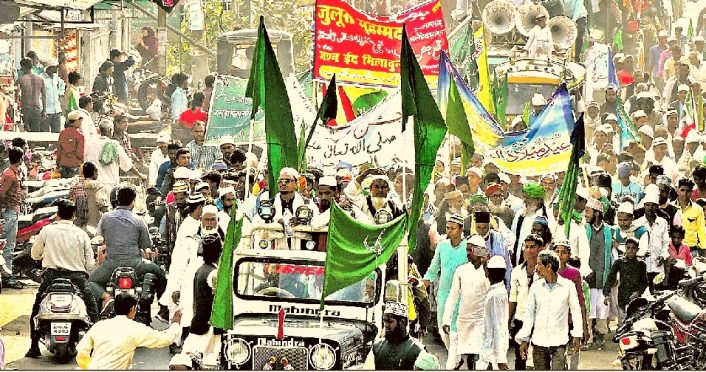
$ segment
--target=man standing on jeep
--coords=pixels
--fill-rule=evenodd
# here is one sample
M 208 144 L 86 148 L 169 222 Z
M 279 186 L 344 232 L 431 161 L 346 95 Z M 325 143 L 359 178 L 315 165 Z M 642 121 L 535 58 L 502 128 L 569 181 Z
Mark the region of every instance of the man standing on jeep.
M 371 219 L 375 221 L 378 215 L 376 223 L 381 222 L 387 222 L 403 214 L 404 210 L 398 197 L 393 198 L 390 192 L 391 188 L 389 178 L 385 175 L 383 170 L 375 168 L 369 168 L 355 178 L 343 189 L 343 193 L 349 199 Z M 363 194 L 363 185 L 370 176 L 370 191 L 369 195 Z M 381 220 L 382 216 L 389 213 L 387 221 Z

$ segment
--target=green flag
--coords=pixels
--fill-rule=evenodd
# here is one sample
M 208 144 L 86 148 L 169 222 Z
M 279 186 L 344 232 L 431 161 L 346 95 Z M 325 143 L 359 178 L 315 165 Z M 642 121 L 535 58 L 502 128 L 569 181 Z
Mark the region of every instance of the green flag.
M 389 95 L 385 90 L 380 89 L 375 91 L 361 95 L 354 101 L 353 106 L 357 117 L 362 115 L 371 109 L 379 103 Z
M 585 152 L 585 134 L 583 113 L 576 123 L 571 136 L 572 151 L 570 157 L 569 164 L 561 188 L 559 198 L 559 206 L 562 219 L 564 222 L 564 228 L 565 236 L 569 238 L 571 221 L 575 216 L 574 205 L 576 198 L 576 190 L 579 182 L 580 162 Z M 578 217 L 580 222 L 581 217 L 579 213 Z
M 508 98 L 507 100 L 508 89 L 507 74 L 501 79 L 499 84 L 498 91 L 498 95 L 496 99 L 496 112 L 499 123 L 503 128 L 507 128 L 506 109 Z
M 466 166 L 470 160 L 474 152 L 474 146 L 472 134 L 470 126 L 464 109 L 463 104 L 455 79 L 451 76 L 450 81 L 447 107 L 446 112 L 446 123 L 449 133 L 457 137 L 462 142 L 461 161 L 461 174 L 465 174 Z
M 233 208 L 226 236 L 223 250 L 220 257 L 217 271 L 215 292 L 212 307 L 210 323 L 213 327 L 228 330 L 233 328 L 233 254 L 239 243 L 242 235 L 243 217 L 236 221 L 236 212 L 237 208 Z
M 522 118 L 525 124 L 529 129 L 530 126 L 530 119 L 531 105 L 531 101 L 527 101 L 525 104 L 523 111 Z
M 435 166 L 437 153 L 446 133 L 446 125 L 433 97 L 407 38 L 406 27 L 403 26 L 402 44 L 400 62 L 400 76 L 401 86 L 403 131 L 406 122 L 409 116 L 414 116 L 415 173 L 415 178 L 412 203 L 409 216 L 409 250 L 415 249 L 417 224 L 420 217 L 423 205 L 424 193 L 430 181 L 433 170 Z
M 618 29 L 614 36 L 613 40 L 613 44 L 615 45 L 618 52 L 622 51 L 624 48 L 623 40 L 622 35 L 622 29 Z
M 67 103 L 66 112 L 69 113 L 72 111 L 80 109 L 79 108 L 79 106 L 74 94 L 70 94 L 69 98 Z
M 260 107 L 265 111 L 265 131 L 267 146 L 268 168 L 269 173 L 268 182 L 270 190 L 276 190 L 276 181 L 282 168 L 287 167 L 297 168 L 299 160 L 297 139 L 295 133 L 293 116 L 287 90 L 264 24 L 264 17 L 261 16 L 250 75 L 245 93 L 246 97 L 252 98 L 252 111 L 251 116 L 253 120 Z
M 627 113 L 624 108 L 623 103 L 620 97 L 618 97 L 616 106 L 617 118 L 618 125 L 620 129 L 620 147 L 622 148 L 625 143 L 629 140 L 637 141 L 636 142 L 641 144 L 641 138 L 638 133 L 637 129 Z
M 299 139 L 299 157 L 300 155 L 299 168 L 300 172 L 304 172 L 307 168 L 306 161 L 306 150 L 314 134 L 318 120 L 320 119 L 325 126 L 331 119 L 335 119 L 337 117 L 338 107 L 337 90 L 335 77 L 335 73 L 332 77 L 321 104 L 318 109 L 316 118 L 309 131 L 307 136 L 305 130 L 305 125 L 302 125 L 302 127 Z
M 330 217 L 326 247 L 326 255 L 323 290 L 321 300 L 321 310 L 324 306 L 324 299 L 337 291 L 362 280 L 380 266 L 386 264 L 404 237 L 407 225 L 407 215 L 405 214 L 385 224 L 379 225 L 370 225 L 359 222 L 339 207 L 336 203 L 332 203 L 330 210 Z
M 689 17 L 689 23 L 687 33 L 687 37 L 690 41 L 693 40 L 694 34 L 694 30 L 691 17 Z

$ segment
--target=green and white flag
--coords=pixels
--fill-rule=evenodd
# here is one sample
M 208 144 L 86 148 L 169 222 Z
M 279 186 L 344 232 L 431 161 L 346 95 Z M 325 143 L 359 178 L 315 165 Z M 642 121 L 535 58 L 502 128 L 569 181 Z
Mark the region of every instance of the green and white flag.
M 330 208 L 330 217 L 326 249 L 326 257 L 323 288 L 321 300 L 321 308 L 324 308 L 324 300 L 327 296 L 362 280 L 380 266 L 386 264 L 404 237 L 407 225 L 407 215 L 405 214 L 385 224 L 379 225 L 370 225 L 359 222 L 344 211 L 334 202 Z

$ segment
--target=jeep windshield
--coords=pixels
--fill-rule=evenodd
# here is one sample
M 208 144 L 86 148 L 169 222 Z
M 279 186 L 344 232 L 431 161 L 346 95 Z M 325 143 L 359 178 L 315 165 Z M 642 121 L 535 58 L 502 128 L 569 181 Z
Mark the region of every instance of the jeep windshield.
M 245 258 L 236 263 L 234 281 L 234 290 L 237 297 L 247 300 L 263 300 L 277 302 L 289 302 L 319 304 L 322 293 L 324 274 L 324 262 L 271 258 Z M 366 278 L 330 295 L 324 300 L 327 305 L 351 305 L 367 307 L 371 307 L 376 303 L 380 293 L 381 281 L 379 268 Z

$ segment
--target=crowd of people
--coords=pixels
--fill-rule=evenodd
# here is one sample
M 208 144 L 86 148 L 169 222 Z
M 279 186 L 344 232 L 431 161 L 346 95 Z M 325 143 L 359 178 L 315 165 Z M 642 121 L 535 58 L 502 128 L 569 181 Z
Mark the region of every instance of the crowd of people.
M 503 172 L 488 158 L 477 152 L 463 165 L 460 157 L 437 158 L 409 266 L 412 298 L 385 305 L 384 336 L 374 344 L 365 367 L 384 369 L 439 368 L 439 361 L 416 340 L 437 336 L 447 349 L 446 369 L 498 369 L 578 369 L 581 350 L 603 349 L 612 327 L 623 321 L 628 303 L 645 292 L 675 287 L 687 268 L 706 253 L 706 139 L 700 126 L 698 98 L 706 87 L 706 44 L 701 36 L 686 38 L 681 27 L 656 30 L 643 70 L 636 69 L 637 54 L 615 53 L 616 83 L 606 86 L 604 103 L 583 97 L 587 150 L 581 166 L 573 213 L 567 222 L 560 214 L 559 198 L 565 172 L 524 177 Z M 23 288 L 11 273 L 19 216 L 26 198 L 24 179 L 73 178 L 69 197 L 55 202 L 58 211 L 53 223 L 42 230 L 32 248 L 32 255 L 46 269 L 29 322 L 37 313 L 43 291 L 55 277 L 67 277 L 83 291 L 90 319 L 96 323 L 77 347 L 79 367 L 94 369 L 129 368 L 136 347 L 171 347 L 173 368 L 189 364 L 189 354 L 219 352 L 221 330 L 210 325 L 215 272 L 233 210 L 239 210 L 250 223 L 260 222 L 258 207 L 263 200 L 272 199 L 276 212 L 273 220 L 293 227 L 300 222 L 292 217 L 300 206 L 309 205 L 313 210 L 312 226 L 325 227 L 334 201 L 362 222 L 381 224 L 405 213 L 412 201 L 413 170 L 403 167 L 381 168 L 368 164 L 354 166 L 342 161 L 335 167 L 321 167 L 314 162 L 304 171 L 284 167 L 276 176 L 276 185 L 267 185 L 268 173 L 262 155 L 225 135 L 218 146 L 204 145 L 206 124 L 216 76 L 206 76 L 203 91 L 189 92 L 190 78 L 181 72 L 172 76 L 166 121 L 171 124 L 158 133 L 149 159 L 134 148 L 127 130 L 130 122 L 152 118 L 105 106 L 109 99 L 128 103 L 130 91 L 125 73 L 136 61 L 117 49 L 101 65 L 89 94 L 80 95 L 81 74 L 67 70 L 64 59 L 42 63 L 34 51 L 22 59 L 18 81 L 24 130 L 60 133 L 52 166 L 44 170 L 21 135 L 1 149 L 0 204 L 3 211 L 5 238 L 3 288 Z M 160 311 L 155 318 L 173 324 L 160 333 L 134 321 L 136 300 L 126 294 L 114 298 L 105 290 L 111 274 L 118 266 L 134 266 L 140 275 L 153 273 Z M 542 14 L 526 46 L 532 57 L 551 55 L 554 45 Z M 158 257 L 149 229 L 157 228 L 169 253 L 165 268 L 149 261 Z M 145 28 L 140 49 L 146 64 L 153 63 L 156 46 L 154 31 Z M 134 188 L 121 183 L 121 174 L 137 177 L 145 183 L 145 195 Z M 0 122 L 11 126 L 9 101 L 0 94 Z M 621 101 L 634 126 L 635 135 L 626 140 Z M 40 357 L 39 337 L 33 329 L 28 357 Z M 529 126 L 547 101 L 533 98 Z M 586 11 L 577 1 L 572 16 L 586 24 Z M 95 258 L 90 242 L 91 227 L 102 244 Z M 118 315 L 113 320 L 97 321 L 109 311 Z M 137 215 L 137 204 L 146 205 L 146 215 Z M 514 351 L 514 366 L 508 356 L 508 350 Z

